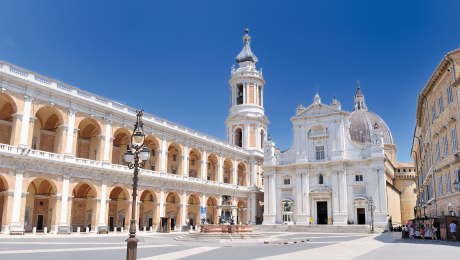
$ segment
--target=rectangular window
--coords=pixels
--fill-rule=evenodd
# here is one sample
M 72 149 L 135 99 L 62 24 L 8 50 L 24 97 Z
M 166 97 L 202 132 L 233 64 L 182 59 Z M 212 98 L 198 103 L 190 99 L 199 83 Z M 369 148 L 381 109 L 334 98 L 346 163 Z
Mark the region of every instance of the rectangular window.
M 443 193 L 443 188 L 442 175 L 438 177 L 438 195 L 442 195 Z
M 439 161 L 440 159 L 440 152 L 439 141 L 436 142 L 435 151 L 436 157 L 436 161 Z
M 355 175 L 355 181 L 358 182 L 362 182 L 363 180 L 363 175 Z
M 460 180 L 460 170 L 456 170 L 455 179 L 456 182 L 459 182 Z
M 451 191 L 451 184 L 450 173 L 446 173 L 446 193 L 450 193 Z
M 194 166 L 195 164 L 195 160 L 191 160 L 191 165 Z
M 448 86 L 447 91 L 447 100 L 448 104 L 451 104 L 453 101 L 452 93 L 452 89 L 451 86 Z
M 453 128 L 451 131 L 452 148 L 453 151 L 457 151 L 458 150 L 457 139 L 456 128 Z
M 290 185 L 290 178 L 285 178 L 284 181 L 284 185 Z
M 447 156 L 448 152 L 447 136 L 444 136 L 442 139 L 443 144 L 443 148 L 444 156 Z
M 154 171 L 155 171 L 155 165 L 151 165 L 151 170 Z
M 436 117 L 436 109 L 434 104 L 432 107 L 432 121 L 434 121 Z
M 315 146 L 316 154 L 316 160 L 324 160 L 325 158 L 324 146 Z
M 173 161 L 176 161 L 177 156 L 175 155 L 173 155 Z
M 438 103 L 439 113 L 442 113 L 444 109 L 443 104 L 443 99 L 442 95 L 441 95 L 438 100 Z

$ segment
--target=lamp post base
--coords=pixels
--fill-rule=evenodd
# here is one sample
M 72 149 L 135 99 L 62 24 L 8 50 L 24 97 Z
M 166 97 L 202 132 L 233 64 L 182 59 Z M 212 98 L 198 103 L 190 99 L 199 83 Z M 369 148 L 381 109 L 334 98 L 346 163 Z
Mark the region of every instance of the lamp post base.
M 137 247 L 138 239 L 135 237 L 131 237 L 126 240 L 127 242 L 127 260 L 136 260 L 137 258 Z

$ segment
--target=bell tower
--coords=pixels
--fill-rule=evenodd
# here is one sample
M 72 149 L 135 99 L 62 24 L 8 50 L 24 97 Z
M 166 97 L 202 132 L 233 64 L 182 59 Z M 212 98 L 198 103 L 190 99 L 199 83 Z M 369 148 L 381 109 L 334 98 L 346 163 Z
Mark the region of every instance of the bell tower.
M 246 149 L 263 152 L 263 145 L 267 138 L 267 130 L 268 120 L 264 114 L 263 99 L 263 90 L 265 82 L 262 73 L 262 69 L 257 69 L 255 64 L 259 61 L 252 51 L 250 46 L 251 40 L 248 29 L 245 29 L 245 34 L 243 37 L 243 48 L 236 58 L 238 64 L 238 68 L 232 67 L 230 81 L 229 79 L 231 101 L 230 104 L 230 112 L 226 121 L 228 142 Z

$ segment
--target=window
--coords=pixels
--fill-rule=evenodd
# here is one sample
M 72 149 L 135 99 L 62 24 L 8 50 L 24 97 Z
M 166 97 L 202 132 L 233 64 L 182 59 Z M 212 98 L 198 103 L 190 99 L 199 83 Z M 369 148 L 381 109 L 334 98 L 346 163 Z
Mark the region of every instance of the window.
M 151 170 L 154 171 L 155 171 L 155 165 L 151 165 Z
M 243 85 L 238 85 L 237 88 L 237 95 L 236 100 L 237 105 L 243 104 Z
M 446 178 L 445 176 L 446 182 L 446 193 L 450 193 L 451 191 L 451 186 L 450 173 L 446 173 Z
M 442 95 L 441 95 L 438 100 L 438 103 L 439 113 L 442 113 L 444 110 L 443 103 L 443 99 Z
M 443 144 L 443 148 L 444 156 L 447 156 L 448 152 L 447 136 L 445 136 L 447 135 L 443 136 L 442 140 Z
M 152 157 L 156 156 L 155 155 L 155 149 L 152 149 L 150 150 L 151 156 Z
M 434 121 L 436 117 L 436 109 L 434 104 L 432 107 L 432 121 Z
M 460 181 L 460 170 L 456 170 L 455 173 L 456 171 L 455 177 L 455 181 L 458 182 Z
M 240 128 L 236 129 L 235 134 L 235 145 L 241 147 L 242 147 L 242 141 L 243 137 L 242 130 L 243 129 Z
M 362 182 L 363 180 L 363 175 L 355 175 L 355 181 L 358 182 Z
M 437 141 L 436 144 L 435 149 L 436 157 L 436 161 L 439 161 L 440 159 L 440 152 L 439 141 Z
M 284 181 L 284 185 L 290 185 L 290 178 L 284 178 L 283 181 Z
M 323 175 L 321 174 L 319 174 L 318 181 L 319 184 L 324 184 L 324 182 Z
M 442 175 L 438 177 L 438 195 L 442 195 L 443 193 L 443 188 Z
M 195 164 L 195 160 L 192 159 L 191 161 L 191 165 L 194 166 Z
M 324 160 L 325 156 L 324 150 L 324 146 L 315 146 L 316 154 L 316 160 Z
M 176 169 L 172 169 L 172 174 L 177 174 L 177 170 Z
M 177 157 L 176 155 L 171 156 L 173 157 L 173 161 L 176 161 Z
M 448 104 L 451 104 L 453 101 L 452 93 L 452 89 L 451 86 L 448 86 L 447 91 L 447 100 Z
M 458 150 L 457 139 L 456 128 L 453 128 L 451 131 L 452 148 L 453 151 L 457 151 Z

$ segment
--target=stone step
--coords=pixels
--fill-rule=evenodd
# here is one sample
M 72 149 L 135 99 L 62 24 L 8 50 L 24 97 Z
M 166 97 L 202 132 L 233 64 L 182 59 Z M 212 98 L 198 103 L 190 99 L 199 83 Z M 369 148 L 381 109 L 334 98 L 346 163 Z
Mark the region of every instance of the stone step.
M 322 233 L 370 233 L 369 225 L 345 225 L 341 226 L 335 225 L 254 225 L 253 230 L 257 232 L 301 232 Z

